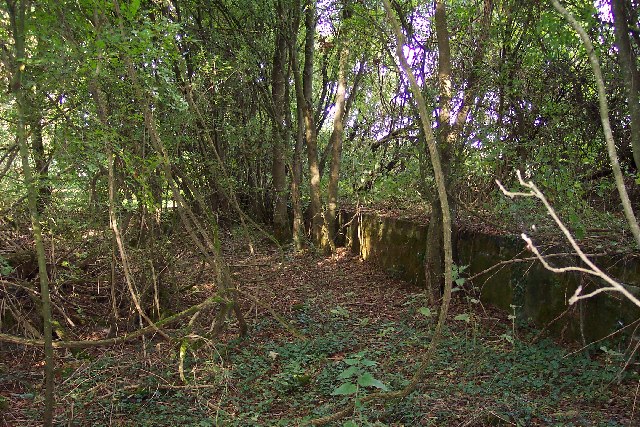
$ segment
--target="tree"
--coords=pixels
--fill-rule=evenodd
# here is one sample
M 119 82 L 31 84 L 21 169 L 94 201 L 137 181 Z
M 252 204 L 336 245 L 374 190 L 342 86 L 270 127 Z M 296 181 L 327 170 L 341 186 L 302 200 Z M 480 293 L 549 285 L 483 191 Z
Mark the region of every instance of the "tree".
M 640 89 L 640 75 L 637 68 L 637 58 L 634 51 L 631 49 L 628 24 L 627 3 L 625 0 L 611 0 L 610 4 L 613 13 L 616 45 L 626 92 L 628 100 L 628 109 L 630 114 L 631 142 L 634 161 L 637 169 L 640 169 L 640 99 L 639 95 Z
M 54 391 L 54 361 L 51 306 L 46 256 L 42 234 L 41 211 L 39 207 L 39 195 L 42 195 L 40 175 L 41 170 L 37 170 L 35 177 L 31 165 L 29 148 L 27 144 L 27 124 L 32 117 L 39 117 L 37 113 L 30 109 L 31 105 L 28 101 L 24 84 L 24 72 L 29 63 L 27 41 L 31 11 L 31 3 L 27 0 L 7 0 L 6 5 L 10 23 L 10 29 L 13 40 L 13 49 L 11 53 L 6 51 L 5 66 L 10 72 L 10 88 L 15 100 L 17 121 L 16 128 L 16 138 L 19 149 L 27 194 L 28 207 L 36 249 L 41 300 L 41 310 L 43 322 L 45 362 L 45 408 L 43 420 L 43 425 L 48 426 L 53 425 L 53 420 L 55 400 Z M 35 131 L 40 133 L 36 138 L 34 146 L 36 150 L 36 166 L 44 167 L 42 162 L 41 123 L 37 120 L 31 122 L 35 127 Z

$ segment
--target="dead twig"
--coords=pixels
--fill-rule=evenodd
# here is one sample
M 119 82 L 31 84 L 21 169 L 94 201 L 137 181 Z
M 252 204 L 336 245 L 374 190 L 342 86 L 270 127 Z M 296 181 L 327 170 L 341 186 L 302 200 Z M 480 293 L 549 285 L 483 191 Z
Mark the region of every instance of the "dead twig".
M 521 238 L 527 243 L 527 247 L 543 265 L 546 269 L 555 273 L 573 272 L 580 272 L 598 277 L 605 281 L 609 286 L 599 288 L 587 294 L 582 294 L 583 287 L 579 286 L 569 301 L 569 304 L 574 304 L 580 300 L 590 298 L 603 292 L 612 291 L 620 292 L 634 304 L 640 307 L 640 300 L 629 291 L 626 287 L 609 276 L 593 263 L 583 251 L 567 228 L 557 214 L 544 195 L 532 181 L 524 181 L 520 172 L 518 169 L 517 174 L 520 185 L 530 190 L 526 192 L 514 192 L 508 191 L 497 179 L 496 182 L 500 189 L 506 196 L 511 198 L 520 197 L 534 197 L 540 200 L 546 208 L 549 215 L 555 222 L 558 227 L 562 232 L 582 262 L 586 264 L 587 268 L 575 266 L 561 267 L 553 267 L 548 262 L 541 254 L 533 242 L 531 238 L 524 233 L 521 234 Z
M 226 302 L 226 300 L 219 295 L 215 295 L 199 304 L 193 306 L 179 313 L 161 320 L 152 325 L 145 327 L 126 335 L 109 339 L 76 341 L 53 341 L 53 348 L 63 348 L 78 349 L 95 347 L 108 346 L 123 343 L 145 335 L 151 332 L 157 332 L 157 328 L 169 324 L 193 314 L 213 304 Z M 0 341 L 3 341 L 28 346 L 36 346 L 40 347 L 44 346 L 44 341 L 37 339 L 29 339 L 15 336 L 10 334 L 0 333 Z

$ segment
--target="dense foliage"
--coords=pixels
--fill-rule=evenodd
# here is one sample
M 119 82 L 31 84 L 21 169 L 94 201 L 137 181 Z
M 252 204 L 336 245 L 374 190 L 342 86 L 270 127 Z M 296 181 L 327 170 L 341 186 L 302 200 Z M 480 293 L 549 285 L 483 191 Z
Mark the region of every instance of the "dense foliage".
M 225 233 L 239 233 L 250 253 L 263 239 L 300 251 L 310 247 L 336 253 L 339 208 L 355 209 L 363 205 L 425 213 L 432 217 L 426 253 L 428 272 L 439 282 L 443 276 L 442 213 L 429 151 L 429 127 L 423 129 L 406 74 L 401 70 L 389 18 L 380 2 L 371 0 L 74 0 L 5 0 L 0 7 L 0 113 L 0 332 L 41 340 L 47 356 L 47 391 L 53 393 L 53 339 L 65 339 L 73 323 L 60 295 L 78 286 L 108 308 L 95 323 L 108 328 L 107 338 L 118 340 L 118 329 L 157 328 L 153 321 L 186 318 L 183 296 L 195 283 L 183 283 L 175 267 L 185 247 L 192 248 L 200 278 L 209 274 L 217 288 L 198 308 L 218 307 L 208 334 L 219 336 L 233 317 L 244 335 L 246 326 L 225 255 Z M 494 182 L 516 186 L 515 170 L 536 182 L 585 248 L 626 253 L 637 250 L 621 210 L 601 120 L 602 107 L 585 46 L 549 2 L 512 0 L 392 1 L 391 5 L 406 41 L 402 48 L 429 109 L 455 227 L 487 227 L 506 234 L 538 225 L 535 236 L 548 245 L 559 241 L 557 230 L 533 199 L 506 200 Z M 574 0 L 566 5 L 591 38 L 604 73 L 609 116 L 625 184 L 635 208 L 640 200 L 640 75 L 638 71 L 640 2 L 636 0 Z M 283 371 L 272 387 L 285 394 L 299 386 Z M 358 378 L 368 385 L 381 386 L 357 360 Z M 291 375 L 306 362 L 291 358 Z M 442 287 L 427 283 L 437 298 Z

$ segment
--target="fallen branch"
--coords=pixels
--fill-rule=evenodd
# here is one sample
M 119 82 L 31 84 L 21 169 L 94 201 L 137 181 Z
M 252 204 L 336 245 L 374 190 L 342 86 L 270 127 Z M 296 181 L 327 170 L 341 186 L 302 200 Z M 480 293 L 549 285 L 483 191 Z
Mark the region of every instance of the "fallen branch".
M 114 345 L 126 342 L 142 336 L 152 332 L 157 332 L 157 328 L 174 322 L 191 315 L 207 307 L 216 303 L 223 303 L 227 301 L 218 295 L 208 298 L 208 299 L 181 312 L 160 320 L 154 324 L 122 336 L 109 339 L 95 340 L 69 341 L 53 341 L 53 348 L 59 348 L 80 349 Z M 35 346 L 40 347 L 44 346 L 44 341 L 36 339 L 28 339 L 8 334 L 0 333 L 0 341 L 29 346 Z
M 33 297 L 40 298 L 40 293 L 34 289 L 28 287 L 20 284 L 0 279 L 0 285 L 5 286 L 11 286 L 24 291 L 28 293 Z M 71 327 L 75 327 L 75 323 L 72 320 L 67 314 L 62 307 L 58 305 L 52 300 L 51 303 L 53 308 L 54 308 L 63 316 L 65 320 Z

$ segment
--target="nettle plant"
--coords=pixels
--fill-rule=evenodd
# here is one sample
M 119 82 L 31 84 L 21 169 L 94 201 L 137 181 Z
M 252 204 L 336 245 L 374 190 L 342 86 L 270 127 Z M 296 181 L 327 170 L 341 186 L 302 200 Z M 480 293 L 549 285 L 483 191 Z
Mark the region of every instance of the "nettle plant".
M 342 360 L 348 366 L 340 374 L 338 378 L 345 381 L 335 389 L 331 394 L 336 396 L 341 395 L 347 396 L 352 395 L 357 399 L 361 388 L 377 388 L 383 390 L 387 390 L 387 386 L 374 377 L 369 370 L 371 368 L 377 365 L 377 362 L 370 360 L 365 357 L 365 351 L 355 354 L 353 357 Z

